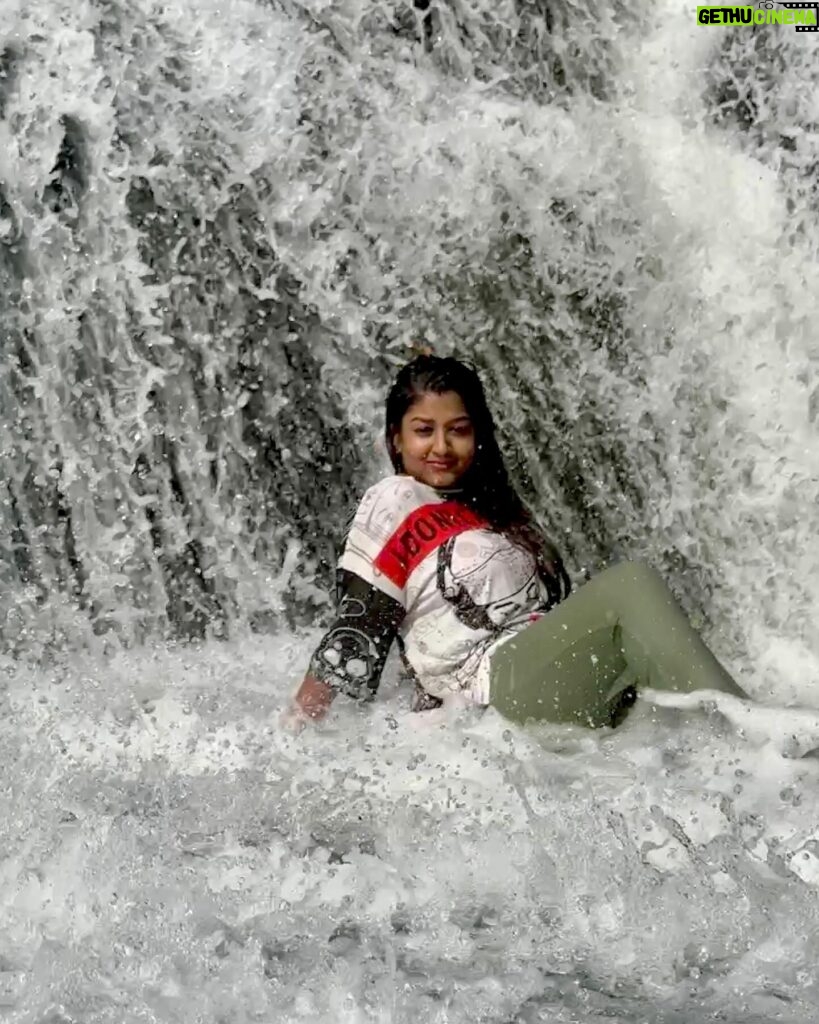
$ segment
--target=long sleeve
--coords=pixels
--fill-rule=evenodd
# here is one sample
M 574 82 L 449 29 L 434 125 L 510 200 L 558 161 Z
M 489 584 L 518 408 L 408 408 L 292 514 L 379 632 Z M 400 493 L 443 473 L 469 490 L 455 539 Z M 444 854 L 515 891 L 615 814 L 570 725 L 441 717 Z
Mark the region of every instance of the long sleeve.
M 353 572 L 340 567 L 337 574 L 337 611 L 335 620 L 323 637 L 312 657 L 309 669 L 311 675 L 337 690 L 359 699 L 371 699 L 378 688 L 385 661 L 405 612 L 400 603 Z

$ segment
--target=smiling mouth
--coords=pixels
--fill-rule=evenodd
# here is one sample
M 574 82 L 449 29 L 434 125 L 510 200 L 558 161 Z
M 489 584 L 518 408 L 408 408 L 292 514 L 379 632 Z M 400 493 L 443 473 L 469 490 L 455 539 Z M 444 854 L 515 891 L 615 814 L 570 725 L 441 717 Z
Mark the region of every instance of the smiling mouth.
M 434 469 L 444 470 L 448 470 L 453 469 L 454 463 L 448 462 L 439 462 L 430 460 L 427 461 L 427 465 Z

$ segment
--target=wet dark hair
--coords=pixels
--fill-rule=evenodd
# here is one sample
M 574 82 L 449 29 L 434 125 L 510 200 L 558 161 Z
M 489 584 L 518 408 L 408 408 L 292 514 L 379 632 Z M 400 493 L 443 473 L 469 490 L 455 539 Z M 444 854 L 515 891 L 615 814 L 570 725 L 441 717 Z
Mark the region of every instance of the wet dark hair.
M 398 372 L 386 399 L 385 434 L 386 445 L 393 467 L 398 474 L 404 472 L 403 463 L 395 444 L 405 413 L 426 393 L 440 394 L 454 392 L 459 395 L 470 418 L 475 434 L 476 452 L 472 464 L 458 484 L 458 500 L 470 506 L 488 522 L 493 530 L 502 533 L 534 556 L 541 577 L 546 585 L 550 603 L 557 603 L 570 592 L 571 584 L 557 549 L 539 528 L 510 481 L 496 437 L 496 428 L 479 376 L 473 368 L 454 358 L 424 354 L 417 356 Z

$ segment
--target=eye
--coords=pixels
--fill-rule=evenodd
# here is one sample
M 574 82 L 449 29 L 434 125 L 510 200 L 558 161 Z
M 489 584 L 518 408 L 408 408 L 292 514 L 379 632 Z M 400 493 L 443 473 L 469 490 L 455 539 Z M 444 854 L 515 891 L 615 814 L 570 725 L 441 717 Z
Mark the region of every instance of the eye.
M 432 433 L 432 428 L 428 426 L 418 426 L 414 428 L 414 433 L 418 436 L 427 436 Z
M 473 433 L 473 429 L 471 424 L 461 424 L 463 425 L 458 425 L 452 428 L 452 432 L 458 436 L 469 436 Z

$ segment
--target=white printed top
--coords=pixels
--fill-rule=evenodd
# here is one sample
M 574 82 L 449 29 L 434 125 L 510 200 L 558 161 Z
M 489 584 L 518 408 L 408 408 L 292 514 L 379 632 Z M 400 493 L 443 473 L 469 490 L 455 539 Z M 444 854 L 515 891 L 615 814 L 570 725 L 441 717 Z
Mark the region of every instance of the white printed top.
M 549 598 L 532 553 L 495 531 L 471 508 L 406 475 L 388 477 L 366 491 L 353 520 L 339 564 L 339 602 L 337 619 L 323 638 L 311 660 L 310 673 L 336 688 L 359 697 L 375 693 L 391 642 L 398 638 L 405 662 L 426 694 L 438 699 L 460 691 L 479 704 L 488 704 L 490 682 L 489 661 L 494 648 L 549 610 Z

